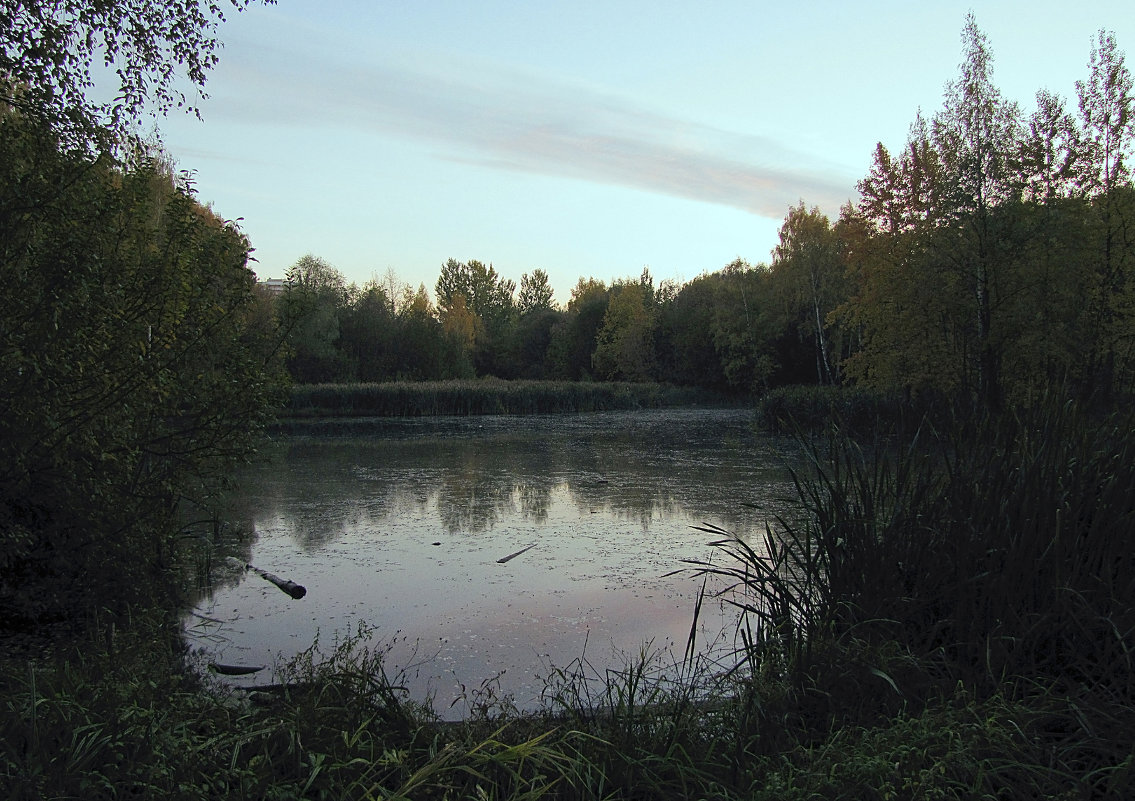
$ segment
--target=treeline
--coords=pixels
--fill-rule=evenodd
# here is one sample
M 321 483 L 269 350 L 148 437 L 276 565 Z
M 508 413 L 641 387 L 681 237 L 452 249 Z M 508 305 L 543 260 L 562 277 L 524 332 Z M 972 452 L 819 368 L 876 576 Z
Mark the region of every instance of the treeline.
M 1090 53 L 1087 77 L 1075 83 L 1076 109 L 1052 91 L 1040 90 L 1031 114 L 1003 96 L 993 81 L 991 49 L 971 16 L 965 26 L 960 74 L 946 86 L 943 108 L 929 118 L 917 114 L 906 142 L 896 153 L 879 143 L 870 173 L 858 183 L 860 200 L 846 204 L 835 221 L 803 202 L 788 211 L 769 265 L 738 261 L 679 286 L 643 275 L 611 282 L 581 278 L 562 309 L 555 304 L 544 271 L 534 270 L 516 285 L 482 262 L 449 260 L 442 267 L 432 301 L 425 287 L 400 287 L 394 275 L 358 288 L 318 257 L 303 257 L 288 273 L 290 284 L 277 307 L 290 344 L 289 371 L 298 383 L 489 377 L 530 379 L 664 381 L 719 390 L 757 392 L 787 384 L 853 384 L 876 389 L 968 397 L 994 407 L 1036 395 L 1056 384 L 1099 399 L 1131 389 L 1135 370 L 1135 201 L 1130 162 L 1135 134 L 1131 76 L 1113 35 L 1101 31 Z
M 522 276 L 520 290 L 483 261 L 446 261 L 431 296 L 424 285 L 415 290 L 400 283 L 393 274 L 361 286 L 348 285 L 342 273 L 321 259 L 308 255 L 289 268 L 287 289 L 275 300 L 278 318 L 290 348 L 287 367 L 297 383 L 328 383 L 463 379 L 489 376 L 505 379 L 640 382 L 660 381 L 723 392 L 746 392 L 771 386 L 815 380 L 798 312 L 778 271 L 738 260 L 716 273 L 704 275 L 680 287 L 667 282 L 657 285 L 647 269 L 640 276 L 606 283 L 592 278 L 580 279 L 563 308 L 556 304 L 544 270 Z

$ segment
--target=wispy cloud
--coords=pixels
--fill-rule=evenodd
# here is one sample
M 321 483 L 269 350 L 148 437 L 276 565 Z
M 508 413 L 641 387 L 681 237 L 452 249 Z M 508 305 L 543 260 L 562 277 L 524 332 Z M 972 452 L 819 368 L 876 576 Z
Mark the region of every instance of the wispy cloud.
M 401 67 L 303 61 L 267 50 L 229 66 L 243 87 L 243 96 L 217 94 L 207 112 L 259 123 L 341 126 L 439 144 L 446 159 L 495 168 L 622 186 L 737 208 L 765 217 L 779 218 L 800 199 L 833 210 L 850 197 L 853 180 L 836 169 L 825 168 L 819 159 L 795 152 L 772 140 L 724 131 L 655 112 L 618 97 L 534 77 L 483 70 L 450 75 Z
M 245 156 L 238 156 L 218 148 L 203 148 L 179 144 L 176 151 L 177 159 L 184 159 L 189 165 L 195 161 L 204 160 L 228 164 L 245 166 L 251 164 L 263 166 L 269 166 L 270 162 L 264 159 L 251 161 Z

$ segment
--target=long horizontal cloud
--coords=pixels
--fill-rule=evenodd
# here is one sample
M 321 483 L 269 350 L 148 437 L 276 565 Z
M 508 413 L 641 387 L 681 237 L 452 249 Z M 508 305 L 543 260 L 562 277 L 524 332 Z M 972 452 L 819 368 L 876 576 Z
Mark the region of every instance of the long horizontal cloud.
M 357 66 L 296 61 L 294 52 L 284 57 L 269 50 L 229 67 L 249 97 L 216 97 L 206 111 L 252 122 L 343 126 L 445 145 L 447 158 L 494 168 L 565 177 L 619 186 L 738 208 L 765 217 L 779 218 L 800 199 L 833 210 L 850 197 L 853 180 L 839 171 L 816 168 L 817 159 L 805 157 L 764 138 L 736 134 L 658 114 L 602 93 L 531 78 L 483 71 L 479 75 L 446 76 L 392 66 Z

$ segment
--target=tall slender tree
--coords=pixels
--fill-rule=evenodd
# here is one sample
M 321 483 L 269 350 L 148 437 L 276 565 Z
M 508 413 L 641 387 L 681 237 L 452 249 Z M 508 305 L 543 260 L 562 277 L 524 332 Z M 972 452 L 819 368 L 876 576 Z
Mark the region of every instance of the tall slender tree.
M 847 285 L 839 240 L 827 217 L 816 207 L 807 210 L 802 201 L 798 206 L 791 208 L 781 228 L 771 267 L 773 284 L 779 296 L 783 312 L 790 325 L 811 340 L 815 356 L 816 382 L 822 384 L 834 384 L 839 382 L 839 365 L 834 356 L 832 340 L 834 325 L 828 316 L 847 298 Z
M 1135 102 L 1132 95 L 1132 76 L 1125 64 L 1125 54 L 1119 50 L 1114 34 L 1101 29 L 1091 51 L 1088 65 L 1090 72 L 1088 79 L 1076 82 L 1083 136 L 1082 146 L 1083 156 L 1079 163 L 1078 175 L 1081 187 L 1090 195 L 1106 194 L 1113 188 L 1130 181 L 1132 152 L 1135 145 Z
M 933 120 L 931 133 L 945 170 L 944 218 L 950 224 L 944 247 L 938 251 L 956 272 L 971 295 L 974 325 L 973 358 L 977 393 L 988 405 L 999 405 L 1001 390 L 998 373 L 1000 359 L 993 330 L 1001 247 L 1009 237 L 994 225 L 993 209 L 1020 196 L 1021 188 L 1013 158 L 1021 138 L 1020 112 L 1016 104 L 1004 99 L 992 80 L 992 52 L 971 11 L 963 30 L 963 57 L 958 78 L 947 86 L 945 107 Z
M 1091 308 L 1094 321 L 1090 334 L 1094 340 L 1091 355 L 1094 389 L 1100 392 L 1109 392 L 1115 381 L 1120 344 L 1130 339 L 1131 314 L 1126 311 L 1135 269 L 1132 250 L 1135 236 L 1130 232 L 1135 221 L 1130 191 L 1132 176 L 1131 161 L 1135 147 L 1135 99 L 1132 94 L 1133 80 L 1113 34 L 1101 30 L 1090 54 L 1088 79 L 1076 83 L 1082 129 L 1083 145 L 1078 174 L 1080 186 L 1093 201 L 1098 220 L 1098 234 L 1093 256 L 1094 268 Z

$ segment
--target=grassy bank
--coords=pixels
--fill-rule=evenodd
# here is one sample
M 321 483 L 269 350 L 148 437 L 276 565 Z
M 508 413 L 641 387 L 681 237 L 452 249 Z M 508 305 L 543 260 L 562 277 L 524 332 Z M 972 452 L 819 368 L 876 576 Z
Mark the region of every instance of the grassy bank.
M 291 666 L 292 689 L 247 697 L 185 680 L 180 653 L 166 626 L 144 618 L 125 630 L 98 625 L 83 646 L 34 658 L 0 657 L 0 779 L 8 797 L 321 798 L 805 799 L 828 798 L 1125 798 L 1135 792 L 1135 519 L 1135 438 L 1130 419 L 1086 417 L 1070 404 L 1052 404 L 991 419 L 968 418 L 873 442 L 836 437 L 815 448 L 812 468 L 798 477 L 800 516 L 777 524 L 764 543 L 742 541 L 708 527 L 719 552 L 712 562 L 687 564 L 689 575 L 714 574 L 750 622 L 730 662 L 689 666 L 679 680 L 647 654 L 618 671 L 600 673 L 581 662 L 547 676 L 543 710 L 524 716 L 487 690 L 474 697 L 472 717 L 461 724 L 442 723 L 399 690 L 398 667 L 360 646 L 366 633 L 302 655 Z
M 283 412 L 284 419 L 307 419 L 325 417 L 409 417 L 442 415 L 535 414 L 564 413 L 696 405 L 722 405 L 736 403 L 736 399 L 699 389 L 652 383 L 541 381 L 508 381 L 491 379 L 445 381 L 302 385 L 293 387 L 290 401 Z

